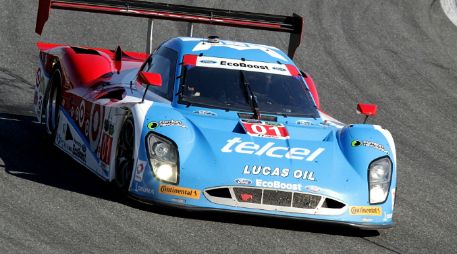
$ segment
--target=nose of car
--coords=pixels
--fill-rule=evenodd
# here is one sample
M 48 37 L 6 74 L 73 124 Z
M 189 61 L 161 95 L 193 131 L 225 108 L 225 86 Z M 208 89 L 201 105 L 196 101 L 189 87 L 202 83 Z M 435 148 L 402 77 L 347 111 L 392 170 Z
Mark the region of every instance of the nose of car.
M 195 142 L 190 156 L 183 163 L 183 167 L 193 169 L 183 173 L 193 179 L 206 180 L 215 186 L 243 184 L 249 183 L 255 186 L 291 186 L 295 188 L 309 186 L 319 186 L 323 189 L 329 189 L 342 188 L 349 183 L 345 179 L 354 179 L 353 175 L 355 174 L 347 163 L 335 163 L 343 158 L 334 134 L 331 128 L 315 126 L 308 126 L 286 125 L 291 136 L 287 139 L 255 137 L 246 134 L 240 124 L 240 120 L 235 118 L 200 117 L 192 115 L 187 118 L 195 130 Z M 336 182 L 341 182 L 340 186 L 333 184 Z M 333 188 L 328 188 L 331 182 Z

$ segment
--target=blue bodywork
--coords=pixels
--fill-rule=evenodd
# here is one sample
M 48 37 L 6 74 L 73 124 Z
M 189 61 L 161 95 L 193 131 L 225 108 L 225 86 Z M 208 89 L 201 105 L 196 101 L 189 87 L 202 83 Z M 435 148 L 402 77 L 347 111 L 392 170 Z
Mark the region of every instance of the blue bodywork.
M 186 207 L 235 211 L 276 216 L 291 217 L 349 224 L 369 228 L 380 228 L 392 226 L 396 180 L 396 166 L 395 149 L 390 134 L 386 135 L 381 127 L 364 124 L 340 126 L 320 118 L 289 117 L 277 116 L 277 122 L 284 125 L 289 133 L 290 139 L 279 139 L 251 136 L 239 130 L 240 121 L 239 112 L 179 104 L 175 95 L 172 102 L 154 102 L 147 113 L 144 123 L 141 140 L 145 141 L 151 132 L 164 136 L 176 143 L 179 155 L 179 181 L 176 186 L 199 191 L 199 199 L 163 193 L 159 189 L 164 185 L 173 186 L 173 184 L 160 182 L 154 175 L 150 163 L 146 163 L 146 169 L 140 182 L 132 178 L 130 194 L 142 200 Z M 345 206 L 329 211 L 314 209 L 307 212 L 285 211 L 279 208 L 247 207 L 239 204 L 234 197 L 226 202 L 214 202 L 205 191 L 221 187 L 252 187 L 298 193 L 307 193 L 338 201 Z M 219 46 L 212 46 L 202 50 L 192 51 L 205 40 L 190 38 L 175 38 L 161 45 L 177 51 L 181 62 L 184 55 L 189 54 L 235 59 L 245 58 L 247 60 L 272 63 L 294 64 L 285 54 L 275 48 L 242 43 L 237 44 L 221 41 Z M 372 161 L 386 156 L 392 161 L 392 174 L 388 197 L 383 203 L 371 205 L 369 201 L 368 168 Z M 165 120 L 181 121 L 184 126 L 169 126 L 150 129 L 149 123 Z M 286 155 L 292 148 L 303 148 L 310 151 L 307 155 L 286 159 Z M 377 214 L 351 213 L 352 206 L 379 209 Z M 138 160 L 149 162 L 146 142 L 140 142 Z M 383 149 L 377 149 L 372 146 L 353 145 L 357 142 L 369 141 L 380 145 Z M 181 73 L 182 66 L 178 63 L 176 73 Z M 255 148 L 245 149 L 244 141 Z M 177 79 L 174 94 L 178 93 L 179 84 Z M 268 153 L 270 148 L 280 148 Z M 264 152 L 258 151 L 265 147 Z

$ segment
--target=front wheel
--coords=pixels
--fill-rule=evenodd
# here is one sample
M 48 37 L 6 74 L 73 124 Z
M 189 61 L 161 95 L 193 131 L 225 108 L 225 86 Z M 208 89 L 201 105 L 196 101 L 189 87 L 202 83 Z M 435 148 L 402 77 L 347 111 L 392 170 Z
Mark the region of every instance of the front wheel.
M 123 127 L 122 127 L 118 141 L 116 159 L 116 167 L 115 171 L 116 175 L 116 184 L 122 191 L 127 192 L 128 190 L 132 175 L 134 161 L 133 157 L 134 147 L 134 124 L 133 119 L 130 115 L 124 123 Z

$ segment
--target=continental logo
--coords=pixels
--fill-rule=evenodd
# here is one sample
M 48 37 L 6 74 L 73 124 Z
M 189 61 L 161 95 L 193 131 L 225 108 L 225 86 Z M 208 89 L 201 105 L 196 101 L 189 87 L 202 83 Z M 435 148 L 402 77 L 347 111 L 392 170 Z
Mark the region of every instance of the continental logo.
M 199 199 L 200 197 L 200 192 L 201 191 L 188 188 L 184 188 L 175 186 L 165 185 L 161 185 L 159 189 L 159 193 L 177 196 L 179 196 L 188 198 Z
M 356 215 L 375 216 L 381 216 L 382 214 L 382 208 L 378 206 L 351 206 L 350 205 L 349 210 L 350 215 Z

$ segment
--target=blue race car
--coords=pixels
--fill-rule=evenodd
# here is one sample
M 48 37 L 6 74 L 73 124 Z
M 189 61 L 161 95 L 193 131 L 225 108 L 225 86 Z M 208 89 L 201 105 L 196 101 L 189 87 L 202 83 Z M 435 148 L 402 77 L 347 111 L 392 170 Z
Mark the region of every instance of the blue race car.
M 126 1 L 76 0 L 40 0 L 36 31 L 40 34 L 52 8 L 125 15 L 284 32 L 291 33 L 288 55 L 271 46 L 222 40 L 215 36 L 206 38 L 180 37 L 167 40 L 151 54 L 124 51 L 119 47 L 113 50 L 44 43 L 38 43 L 40 53 L 34 102 L 36 115 L 54 144 L 105 181 L 115 181 L 119 187 L 131 196 L 142 201 L 196 209 L 218 210 L 313 220 L 351 225 L 362 228 L 375 229 L 391 227 L 396 187 L 396 154 L 394 142 L 389 131 L 377 125 L 361 124 L 345 125 L 321 111 L 317 91 L 311 77 L 300 70 L 291 60 L 300 42 L 303 20 L 301 16 L 281 16 L 135 1 L 126 5 Z M 376 114 L 376 105 L 358 104 L 358 111 L 367 117 Z

